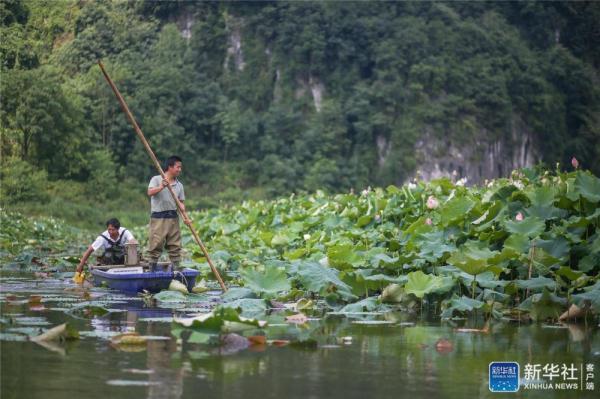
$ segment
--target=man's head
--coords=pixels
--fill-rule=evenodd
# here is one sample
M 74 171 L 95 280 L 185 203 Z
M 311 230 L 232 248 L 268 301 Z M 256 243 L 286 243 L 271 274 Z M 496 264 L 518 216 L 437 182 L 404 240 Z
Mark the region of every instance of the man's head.
M 119 220 L 115 218 L 110 218 L 106 223 L 107 228 L 109 235 L 113 238 L 118 237 L 119 232 L 120 224 Z
M 181 173 L 182 167 L 182 160 L 179 156 L 173 155 L 166 160 L 165 165 L 165 172 L 170 174 L 171 176 L 176 177 Z

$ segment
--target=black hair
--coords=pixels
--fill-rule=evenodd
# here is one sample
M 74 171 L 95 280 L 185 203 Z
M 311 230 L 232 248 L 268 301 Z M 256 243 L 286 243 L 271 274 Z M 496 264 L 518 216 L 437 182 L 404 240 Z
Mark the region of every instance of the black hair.
M 176 162 L 182 162 L 182 160 L 179 156 L 173 155 L 166 160 L 164 170 L 167 171 L 168 169 L 176 164 Z
M 106 227 L 108 227 L 110 225 L 114 227 L 118 230 L 121 227 L 120 224 L 119 220 L 116 218 L 110 218 L 106 223 Z

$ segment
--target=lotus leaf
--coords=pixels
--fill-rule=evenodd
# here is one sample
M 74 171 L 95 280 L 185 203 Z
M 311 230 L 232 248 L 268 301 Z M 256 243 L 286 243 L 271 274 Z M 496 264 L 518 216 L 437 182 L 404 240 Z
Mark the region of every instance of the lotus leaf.
M 267 267 L 263 272 L 252 268 L 243 269 L 240 273 L 247 287 L 258 293 L 272 294 L 276 294 L 280 292 L 289 290 L 291 286 L 286 273 L 284 270 L 274 267 Z
M 431 293 L 438 289 L 442 287 L 444 281 L 442 277 L 434 275 L 424 273 L 419 270 L 414 272 L 409 273 L 407 282 L 404 287 L 406 293 L 412 294 L 419 298 L 423 298 L 427 294 Z
M 518 234 L 525 235 L 532 238 L 540 235 L 545 229 L 545 222 L 537 217 L 527 217 L 521 221 L 514 220 L 509 220 L 504 223 L 505 227 L 508 232 L 514 234 Z
M 596 203 L 600 201 L 600 179 L 587 172 L 578 172 L 575 181 L 575 188 L 578 193 L 592 203 Z
M 497 251 L 492 251 L 477 242 L 470 241 L 464 244 L 458 251 L 454 252 L 448 260 L 448 263 L 453 265 L 467 273 L 473 275 L 477 275 L 487 270 L 491 264 L 490 260 L 499 254 Z

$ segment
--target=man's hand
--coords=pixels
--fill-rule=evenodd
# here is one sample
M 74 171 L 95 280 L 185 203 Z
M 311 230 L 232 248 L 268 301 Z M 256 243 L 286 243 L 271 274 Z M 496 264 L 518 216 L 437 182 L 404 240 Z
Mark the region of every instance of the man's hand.
M 73 281 L 78 284 L 83 284 L 83 283 L 85 280 L 85 273 L 80 271 L 76 271 L 75 275 L 73 277 Z
M 184 221 L 184 225 L 185 224 L 188 226 L 190 226 L 192 223 L 191 219 L 187 218 L 186 218 L 182 221 Z
M 152 197 L 153 196 L 157 194 L 167 187 L 169 184 L 169 183 L 166 179 L 162 179 L 162 180 L 159 186 L 153 187 L 149 187 L 147 191 L 148 196 Z

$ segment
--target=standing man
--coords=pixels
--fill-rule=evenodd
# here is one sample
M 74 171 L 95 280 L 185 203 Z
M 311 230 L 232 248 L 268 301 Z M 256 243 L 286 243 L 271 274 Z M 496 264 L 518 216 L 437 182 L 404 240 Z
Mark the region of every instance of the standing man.
M 164 170 L 166 179 L 162 179 L 160 175 L 154 176 L 150 181 L 147 192 L 151 199 L 151 216 L 149 232 L 149 249 L 148 247 L 150 267 L 152 271 L 156 271 L 158 260 L 164 248 L 167 249 L 172 266 L 168 269 L 178 268 L 181 260 L 181 236 L 177 211 L 177 206 L 171 194 L 167 188 L 170 185 L 181 204 L 183 210 L 186 210 L 183 203 L 185 199 L 184 188 L 178 177 L 182 170 L 182 160 L 177 156 L 171 156 L 166 161 Z M 187 219 L 183 222 L 189 225 L 191 221 Z

